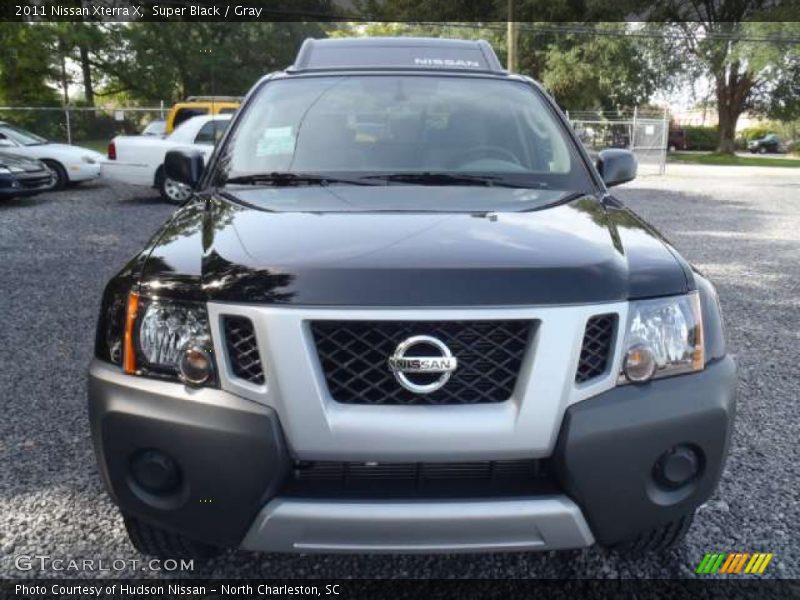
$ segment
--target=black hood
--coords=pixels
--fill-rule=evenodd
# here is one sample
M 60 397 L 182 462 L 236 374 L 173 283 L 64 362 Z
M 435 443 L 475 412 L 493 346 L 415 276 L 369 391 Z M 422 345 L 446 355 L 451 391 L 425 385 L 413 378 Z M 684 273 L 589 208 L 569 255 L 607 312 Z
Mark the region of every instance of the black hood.
M 5 152 L 0 152 L 0 166 L 11 168 L 13 167 L 22 169 L 27 172 L 33 172 L 40 171 L 45 169 L 44 165 L 40 161 L 10 154 Z
M 685 293 L 693 284 L 688 267 L 653 229 L 623 207 L 588 196 L 527 212 L 509 210 L 522 190 L 503 188 L 391 186 L 361 187 L 335 186 L 337 211 L 328 213 L 331 193 L 323 187 L 269 189 L 281 199 L 281 213 L 247 205 L 262 205 L 255 189 L 237 195 L 243 204 L 216 197 L 182 208 L 165 228 L 142 271 L 142 291 L 222 301 L 310 305 L 393 306 L 531 305 L 602 302 Z M 311 200 L 318 212 L 291 212 L 289 208 L 301 196 L 305 208 Z M 415 197 L 413 211 L 403 212 L 392 198 Z M 363 213 L 366 199 L 387 210 Z M 422 204 L 459 212 L 420 212 Z M 561 194 L 539 199 L 546 205 Z M 487 210 L 492 206 L 504 207 L 496 212 Z

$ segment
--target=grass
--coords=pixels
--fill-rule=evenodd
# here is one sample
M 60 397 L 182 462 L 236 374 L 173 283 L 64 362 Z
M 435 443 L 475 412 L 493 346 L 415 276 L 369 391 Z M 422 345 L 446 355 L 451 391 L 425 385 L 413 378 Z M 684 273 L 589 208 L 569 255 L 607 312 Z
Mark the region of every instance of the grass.
M 792 158 L 771 158 L 759 156 L 746 157 L 714 153 L 698 154 L 676 152 L 669 155 L 669 160 L 675 162 L 690 163 L 708 165 L 737 166 L 785 167 L 789 167 L 800 168 L 800 160 Z
M 93 150 L 106 155 L 108 144 L 110 140 L 73 140 L 73 144 L 79 146 Z

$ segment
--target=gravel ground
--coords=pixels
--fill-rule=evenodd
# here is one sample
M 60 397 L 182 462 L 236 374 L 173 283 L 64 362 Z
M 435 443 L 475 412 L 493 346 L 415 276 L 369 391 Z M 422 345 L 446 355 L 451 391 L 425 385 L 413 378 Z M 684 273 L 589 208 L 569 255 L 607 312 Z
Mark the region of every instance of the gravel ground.
M 703 506 L 684 546 L 663 556 L 624 559 L 598 549 L 559 553 L 456 556 L 316 556 L 233 553 L 194 570 L 195 577 L 455 577 L 689 577 L 706 551 L 768 551 L 776 554 L 765 576 L 800 578 L 798 479 L 798 395 L 800 383 L 797 367 L 800 320 L 800 172 L 787 169 L 746 169 L 673 165 L 666 177 L 645 178 L 621 188 L 619 196 L 669 237 L 679 250 L 717 283 L 727 321 L 730 346 L 740 367 L 740 403 L 732 452 L 717 495 Z M 85 402 L 85 373 L 91 354 L 96 313 L 103 284 L 143 243 L 172 210 L 146 191 L 130 187 L 95 184 L 59 193 L 0 203 L 0 309 L 3 315 L 0 351 L 0 408 L 0 577 L 56 576 L 60 573 L 15 570 L 14 556 L 39 555 L 70 559 L 139 559 L 125 537 L 120 517 L 101 487 L 89 438 Z M 158 577 L 156 572 L 120 571 L 117 576 Z

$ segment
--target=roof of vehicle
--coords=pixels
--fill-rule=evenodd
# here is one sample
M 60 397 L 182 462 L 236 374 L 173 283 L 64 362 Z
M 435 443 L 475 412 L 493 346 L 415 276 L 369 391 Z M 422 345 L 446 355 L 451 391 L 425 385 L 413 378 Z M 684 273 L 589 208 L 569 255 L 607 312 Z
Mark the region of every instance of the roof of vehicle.
M 208 96 L 189 96 L 182 102 L 226 102 L 239 103 L 242 101 L 242 97 L 236 96 L 216 96 L 210 95 Z
M 192 117 L 182 122 L 176 127 L 174 131 L 181 127 L 185 124 L 190 122 L 194 124 L 205 124 L 206 122 L 220 120 L 229 120 L 234 116 L 231 114 L 216 114 L 212 115 L 200 115 Z
M 196 106 L 239 106 L 242 102 L 239 100 L 223 100 L 217 99 L 213 100 L 209 99 L 191 99 L 177 102 L 170 108 L 172 109 Z
M 434 38 L 400 37 L 372 37 L 361 38 L 307 39 L 300 48 L 294 64 L 287 69 L 287 73 L 299 73 L 313 71 L 334 71 L 379 69 L 439 71 L 463 71 L 502 74 L 506 73 L 489 43 L 483 40 L 477 41 Z

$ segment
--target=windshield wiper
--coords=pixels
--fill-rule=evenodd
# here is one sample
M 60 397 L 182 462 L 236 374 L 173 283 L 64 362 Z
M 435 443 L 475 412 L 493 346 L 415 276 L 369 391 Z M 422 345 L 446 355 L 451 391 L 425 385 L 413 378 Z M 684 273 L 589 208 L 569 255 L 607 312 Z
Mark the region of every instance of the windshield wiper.
M 363 179 L 351 179 L 312 173 L 278 172 L 273 172 L 269 173 L 265 173 L 245 175 L 232 177 L 225 180 L 225 184 L 266 185 L 282 186 L 307 185 L 327 185 L 333 183 L 340 183 L 354 185 L 376 185 L 375 183 L 361 180 Z
M 398 173 L 378 174 L 366 176 L 363 179 L 378 180 L 389 182 L 429 185 L 481 185 L 485 186 L 500 185 L 507 185 L 498 178 L 500 177 L 488 175 L 478 175 L 458 174 L 443 172 L 412 172 L 408 173 Z

